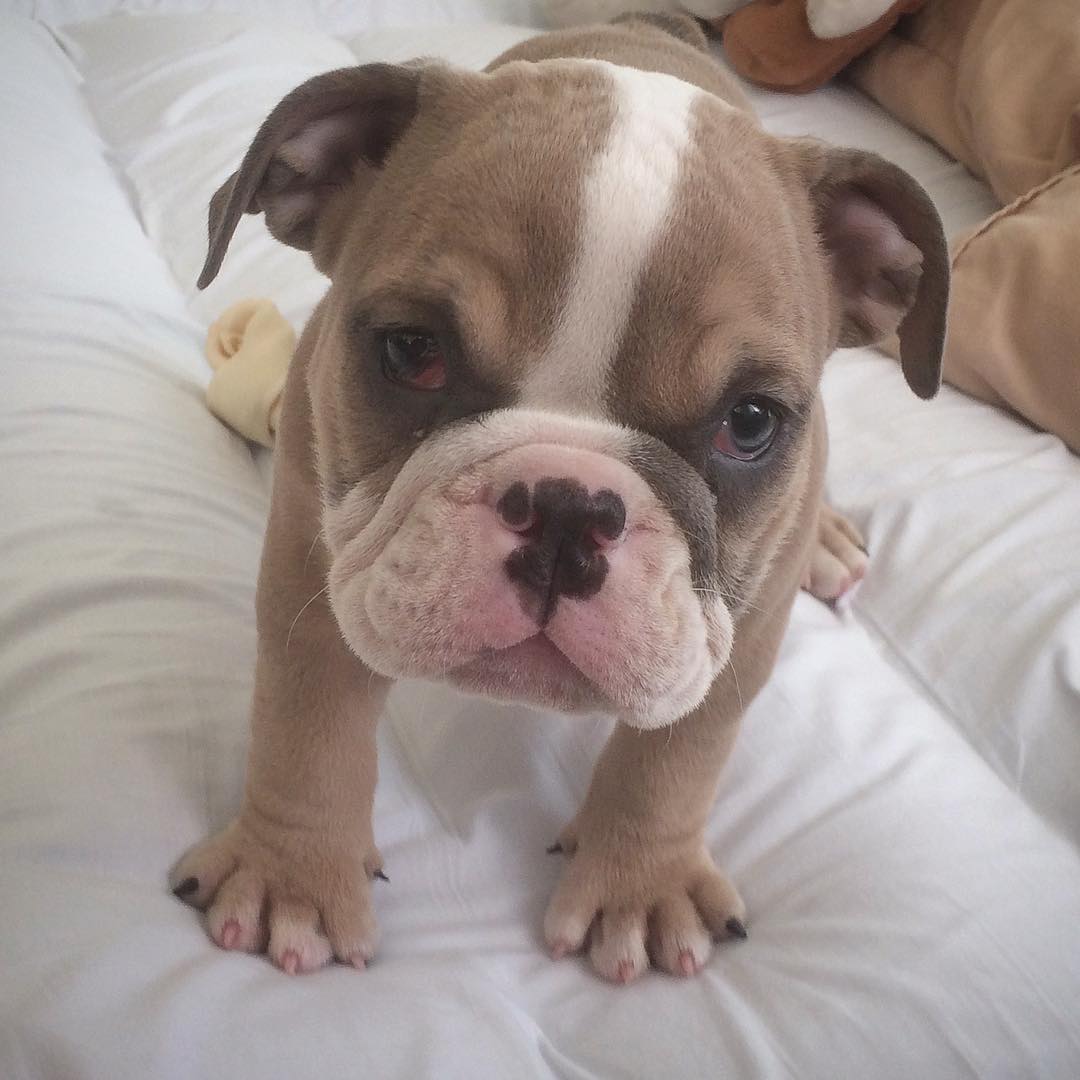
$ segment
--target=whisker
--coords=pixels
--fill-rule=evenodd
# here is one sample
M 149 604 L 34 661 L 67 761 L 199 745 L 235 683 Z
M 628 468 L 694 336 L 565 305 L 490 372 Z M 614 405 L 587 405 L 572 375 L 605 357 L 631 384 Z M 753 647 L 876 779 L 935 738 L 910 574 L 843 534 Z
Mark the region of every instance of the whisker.
M 718 589 L 710 589 L 693 587 L 692 591 L 703 595 L 718 596 L 722 599 L 729 601 L 744 608 L 758 612 L 764 615 L 768 614 L 767 610 L 757 605 L 755 605 L 732 594 Z
M 286 653 L 288 651 L 291 640 L 292 633 L 299 619 L 303 613 L 309 606 L 329 589 L 329 583 L 328 583 L 309 599 L 302 607 L 294 618 L 291 624 L 287 635 L 286 646 Z
M 708 546 L 712 542 L 708 539 L 681 526 L 681 531 L 689 538 L 695 540 L 704 546 Z
M 322 533 L 321 527 L 316 532 L 304 562 L 302 573 L 307 571 L 308 565 L 315 548 L 321 537 Z
M 735 667 L 733 662 L 729 662 L 735 685 L 741 713 L 745 711 L 745 706 L 743 700 Z

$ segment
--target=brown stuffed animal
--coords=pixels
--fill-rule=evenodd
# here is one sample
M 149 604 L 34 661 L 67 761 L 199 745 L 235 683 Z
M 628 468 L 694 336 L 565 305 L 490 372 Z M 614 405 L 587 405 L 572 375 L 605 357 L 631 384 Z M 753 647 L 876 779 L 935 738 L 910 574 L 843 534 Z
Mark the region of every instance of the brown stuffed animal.
M 729 16 L 722 24 L 724 50 L 733 68 L 746 79 L 767 88 L 791 92 L 808 92 L 822 85 L 888 34 L 901 16 L 918 10 L 927 0 L 902 0 L 886 3 L 857 0 L 754 0 Z
M 851 67 L 849 78 L 896 117 L 934 141 L 988 183 L 1005 206 L 976 229 L 952 240 L 952 285 L 943 378 L 974 396 L 1017 413 L 1035 426 L 1058 435 L 1074 452 L 1080 453 L 1080 91 L 1080 4 L 1073 0 L 952 0 L 930 3 Z
M 624 13 L 645 11 L 657 13 L 689 12 L 714 33 L 723 35 L 724 48 L 733 68 L 743 77 L 767 88 L 803 93 L 820 86 L 887 34 L 902 14 L 917 10 L 926 0 L 751 0 L 689 0 L 685 3 L 660 0 L 546 0 L 547 19 L 557 27 L 607 21 Z

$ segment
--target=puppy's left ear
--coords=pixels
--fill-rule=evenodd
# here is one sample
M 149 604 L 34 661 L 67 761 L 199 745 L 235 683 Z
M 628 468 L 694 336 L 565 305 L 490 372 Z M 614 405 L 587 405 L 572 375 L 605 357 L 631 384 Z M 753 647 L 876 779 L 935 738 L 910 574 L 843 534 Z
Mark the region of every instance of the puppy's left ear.
M 942 355 L 945 339 L 949 281 L 948 247 L 939 216 L 926 191 L 904 170 L 877 155 L 850 149 L 839 149 L 808 140 L 792 140 L 800 171 L 810 190 L 818 233 L 831 261 L 832 279 L 840 310 L 839 346 L 872 345 L 897 332 L 899 339 L 902 371 L 911 389 L 921 398 L 933 398 L 940 385 Z

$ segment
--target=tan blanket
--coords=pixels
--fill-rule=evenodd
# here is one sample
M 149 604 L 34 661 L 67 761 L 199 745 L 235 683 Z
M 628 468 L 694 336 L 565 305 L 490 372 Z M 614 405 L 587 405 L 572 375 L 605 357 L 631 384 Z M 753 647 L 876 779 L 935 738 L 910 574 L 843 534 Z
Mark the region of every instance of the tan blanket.
M 1010 408 L 1035 425 L 1058 435 L 1075 451 L 1080 453 L 1080 2 L 1076 0 L 933 0 L 849 68 L 849 78 L 898 118 L 929 137 L 989 183 L 1006 207 L 973 232 L 953 239 L 953 289 L 944 378 L 976 397 Z

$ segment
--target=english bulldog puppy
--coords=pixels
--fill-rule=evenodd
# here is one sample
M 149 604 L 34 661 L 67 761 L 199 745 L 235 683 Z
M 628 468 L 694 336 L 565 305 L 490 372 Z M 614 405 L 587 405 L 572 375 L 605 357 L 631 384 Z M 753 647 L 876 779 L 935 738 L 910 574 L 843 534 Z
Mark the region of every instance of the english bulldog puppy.
M 210 935 L 223 948 L 266 953 L 286 973 L 313 971 L 333 959 L 363 969 L 377 948 L 369 885 L 384 867 L 372 830 L 377 718 L 395 678 L 441 680 L 478 695 L 616 718 L 583 805 L 556 843 L 566 861 L 543 925 L 553 958 L 583 950 L 601 977 L 625 983 L 653 966 L 682 977 L 701 971 L 716 940 L 746 936 L 746 908 L 704 843 L 705 822 L 743 711 L 769 676 L 800 583 L 832 595 L 862 571 L 857 533 L 821 503 L 827 438 L 818 381 L 833 348 L 874 342 L 898 331 L 907 383 L 924 398 L 938 389 L 949 271 L 940 220 L 924 190 L 897 166 L 868 153 L 765 133 L 691 20 L 634 18 L 617 24 L 537 37 L 505 53 L 480 74 L 433 62 L 365 65 L 316 76 L 276 106 L 211 206 L 209 252 L 199 287 L 213 281 L 241 214 L 260 212 L 279 241 L 306 250 L 332 283 L 302 335 L 285 389 L 270 515 L 257 592 L 258 647 L 246 792 L 236 821 L 180 858 L 170 877 L 176 895 L 206 912 Z

